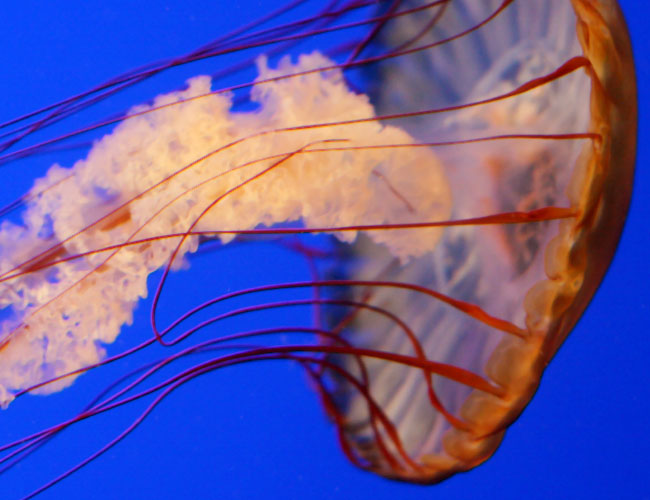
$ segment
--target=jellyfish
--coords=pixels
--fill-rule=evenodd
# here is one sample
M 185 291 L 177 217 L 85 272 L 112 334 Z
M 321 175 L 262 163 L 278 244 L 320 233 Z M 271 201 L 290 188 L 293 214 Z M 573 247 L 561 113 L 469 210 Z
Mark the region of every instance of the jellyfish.
M 56 392 L 143 349 L 160 347 L 165 357 L 119 378 L 77 415 L 4 448 L 10 465 L 67 428 L 153 394 L 154 401 L 117 437 L 53 481 L 59 481 L 120 440 L 170 394 L 203 374 L 244 364 L 289 360 L 302 368 L 335 428 L 343 452 L 356 466 L 390 478 L 432 484 L 487 460 L 536 390 L 542 372 L 592 297 L 614 252 L 630 197 L 635 144 L 635 89 L 630 47 L 616 2 L 448 1 L 420 2 L 338 2 L 315 6 L 296 20 L 281 20 L 292 4 L 183 57 L 142 68 L 8 126 L 3 161 L 64 147 L 84 130 L 21 146 L 31 135 L 126 87 L 174 66 L 208 58 L 213 62 L 241 52 L 242 62 L 211 76 L 192 77 L 186 85 L 86 128 L 114 127 L 72 166 L 52 165 L 17 203 L 8 207 L 0 234 L 3 313 L 0 379 L 3 404 L 11 411 L 14 398 Z M 241 289 L 211 290 L 206 300 L 164 319 L 175 272 L 194 263 L 192 254 L 261 251 L 267 245 L 284 248 L 310 269 L 308 279 L 271 281 L 261 277 Z M 151 295 L 149 338 L 118 353 L 106 352 L 132 320 L 137 302 Z M 234 330 L 228 320 L 242 316 L 251 322 Z M 176 372 L 160 382 L 158 373 L 179 366 Z M 333 35 L 353 29 L 344 42 Z M 296 311 L 309 308 L 308 320 Z

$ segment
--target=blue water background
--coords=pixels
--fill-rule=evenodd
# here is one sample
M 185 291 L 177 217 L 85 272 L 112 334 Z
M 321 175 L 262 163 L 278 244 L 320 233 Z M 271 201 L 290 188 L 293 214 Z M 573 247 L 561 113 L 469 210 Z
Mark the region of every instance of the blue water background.
M 650 6 L 641 0 L 622 0 L 637 57 L 640 104 L 639 150 L 635 190 L 628 222 L 615 261 L 589 309 L 549 367 L 533 402 L 508 432 L 500 449 L 485 465 L 430 488 L 387 481 L 355 469 L 346 460 L 300 367 L 287 363 L 267 363 L 230 369 L 187 385 L 163 403 L 133 435 L 87 467 L 41 497 L 45 499 L 332 499 L 448 499 L 649 498 L 650 439 L 647 426 L 650 394 L 647 383 L 650 354 L 648 335 L 650 268 L 648 264 L 650 201 L 650 43 L 647 27 Z M 94 2 L 69 0 L 61 2 L 5 2 L 0 19 L 0 119 L 4 120 L 84 90 L 115 75 L 145 63 L 189 51 L 246 20 L 250 12 L 237 2 L 129 1 Z M 98 447 L 125 426 L 135 413 L 93 421 L 78 431 L 65 434 L 0 479 L 0 499 L 18 498 Z M 188 291 L 195 287 L 222 291 L 240 286 L 267 271 L 260 258 L 251 262 L 252 252 L 226 251 L 202 254 L 193 265 L 204 270 L 175 275 L 165 298 L 171 312 L 196 301 Z M 5 442 L 77 410 L 107 378 L 87 374 L 70 391 L 59 396 L 24 398 L 0 414 L 0 442 Z M 5 202 L 24 192 L 55 158 L 50 156 L 3 167 L 1 199 Z M 114 101 L 96 110 L 99 117 L 183 82 L 183 69 L 132 92 L 120 105 Z M 291 253 L 271 246 L 263 259 L 274 260 L 273 273 L 280 279 L 308 279 L 307 267 Z M 135 326 L 126 333 L 147 336 L 148 305 L 139 307 Z M 79 152 L 64 152 L 55 157 L 68 166 Z M 200 63 L 186 75 L 211 71 L 210 63 Z M 255 5 L 276 4 L 270 0 L 258 0 Z

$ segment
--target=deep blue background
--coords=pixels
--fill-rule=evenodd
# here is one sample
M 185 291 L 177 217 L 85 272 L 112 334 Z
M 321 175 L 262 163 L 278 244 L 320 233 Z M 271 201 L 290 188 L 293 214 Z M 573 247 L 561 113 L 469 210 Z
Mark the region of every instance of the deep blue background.
M 635 192 L 628 221 L 615 262 L 587 312 L 548 369 L 536 397 L 519 420 L 510 429 L 501 448 L 484 466 L 431 488 L 390 482 L 356 470 L 345 461 L 315 397 L 298 366 L 282 363 L 232 369 L 191 384 L 170 398 L 125 442 L 41 498 L 59 499 L 124 498 L 134 499 L 211 498 L 334 498 L 476 498 L 525 499 L 570 498 L 650 498 L 648 475 L 650 456 L 647 416 L 650 411 L 648 380 L 650 343 L 647 339 L 650 271 L 648 266 L 650 177 L 648 173 L 650 126 L 650 46 L 646 24 L 650 8 L 641 0 L 623 0 L 622 5 L 627 16 L 636 53 L 640 101 L 640 139 Z M 0 19 L 0 120 L 7 119 L 83 90 L 121 72 L 150 61 L 188 51 L 244 20 L 248 10 L 231 1 L 197 2 L 211 7 L 203 11 L 184 1 L 146 2 L 113 1 L 105 3 L 67 0 L 63 2 L 4 2 Z M 17 498 L 95 448 L 129 419 L 95 420 L 86 429 L 63 436 L 24 465 L 0 479 L 0 498 Z M 78 407 L 97 387 L 100 379 L 88 374 L 67 394 L 45 398 L 25 397 L 0 415 L 0 443 L 15 438 Z M 223 253 L 208 267 L 210 255 L 201 256 L 202 274 L 190 273 L 173 281 L 179 308 L 190 286 L 221 290 L 234 280 L 265 271 L 246 260 L 251 254 Z M 0 195 L 3 204 L 28 189 L 34 176 L 49 165 L 51 158 L 4 167 Z M 289 279 L 307 279 L 306 270 L 288 253 L 269 248 L 269 256 L 277 259 L 274 272 Z M 170 86 L 161 80 L 129 95 L 132 104 Z M 146 335 L 146 306 L 139 307 L 140 320 L 128 334 Z M 210 71 L 206 65 L 191 69 L 187 75 Z M 98 111 L 102 115 L 120 106 L 114 102 Z M 238 257 L 242 268 L 220 264 Z M 61 154 L 63 164 L 79 154 Z M 178 74 L 171 75 L 175 85 L 184 78 Z M 254 6 L 275 2 L 258 0 Z

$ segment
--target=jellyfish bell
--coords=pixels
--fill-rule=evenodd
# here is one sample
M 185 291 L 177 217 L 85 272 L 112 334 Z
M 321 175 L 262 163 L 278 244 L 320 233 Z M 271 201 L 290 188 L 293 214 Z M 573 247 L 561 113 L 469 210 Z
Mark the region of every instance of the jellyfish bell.
M 320 261 L 318 252 L 302 249 L 296 253 L 316 262 L 312 280 L 258 286 L 240 293 L 254 298 L 252 305 L 220 316 L 308 304 L 315 309 L 313 324 L 281 323 L 255 331 L 254 346 L 241 347 L 183 372 L 158 388 L 162 392 L 206 371 L 246 362 L 288 358 L 303 366 L 339 433 L 345 454 L 358 466 L 392 478 L 432 483 L 482 462 L 497 448 L 506 426 L 514 420 L 535 392 L 541 373 L 586 306 L 613 255 L 630 196 L 635 140 L 635 93 L 631 54 L 622 17 L 615 2 L 575 1 L 467 1 L 377 2 L 381 8 L 362 11 L 367 31 L 351 44 L 328 46 L 283 59 L 256 56 L 257 81 L 221 92 L 206 76 L 190 80 L 185 89 L 161 95 L 151 103 L 137 107 L 73 167 L 52 166 L 26 195 L 22 223 L 2 225 L 2 304 L 13 316 L 3 323 L 0 379 L 7 404 L 15 394 L 58 391 L 71 384 L 80 373 L 106 361 L 105 348 L 131 320 L 135 304 L 150 292 L 154 295 L 150 343 L 185 346 L 206 329 L 219 341 L 249 341 L 247 332 L 228 336 L 215 329 L 219 316 L 183 330 L 193 309 L 166 328 L 155 319 L 168 271 L 179 267 L 207 239 L 226 246 L 269 236 L 280 242 L 301 233 L 330 233 L 333 242 Z M 209 47 L 217 53 L 260 44 L 260 53 L 340 27 L 351 5 L 321 7 L 305 26 L 275 27 Z M 84 411 L 84 419 L 140 392 L 137 383 Z M 298 287 L 308 294 L 299 301 L 269 302 L 264 291 Z M 147 292 L 147 278 L 154 270 L 164 270 L 159 286 Z M 237 91 L 243 89 L 254 110 L 237 109 Z M 217 290 L 205 309 L 238 293 Z M 284 343 L 269 335 L 282 331 L 297 335 Z M 66 106 L 47 112 L 52 119 L 66 114 Z M 198 347 L 170 355 L 168 363 Z M 307 343 L 299 334 L 311 333 L 314 342 Z M 300 220 L 302 226 L 276 227 Z
M 381 291 L 376 300 L 396 308 L 408 324 L 421 324 L 429 333 L 419 337 L 431 359 L 440 359 L 482 374 L 499 385 L 505 393 L 460 389 L 448 380 L 439 380 L 438 397 L 451 400 L 464 422 L 449 422 L 417 406 L 407 395 L 420 394 L 418 401 L 427 403 L 427 383 L 400 365 L 368 362 L 371 380 L 382 379 L 376 397 L 402 432 L 401 444 L 418 456 L 425 471 L 395 471 L 394 464 L 383 462 L 377 445 L 368 445 L 374 432 L 359 397 L 346 395 L 342 400 L 345 413 L 354 417 L 348 435 L 385 475 L 433 482 L 487 459 L 499 444 L 505 427 L 518 415 L 535 391 L 542 372 L 585 308 L 613 256 L 631 194 L 635 147 L 636 105 L 631 54 L 619 8 L 614 2 L 532 2 L 527 4 L 452 2 L 430 34 L 440 40 L 480 23 L 501 7 L 505 9 L 487 25 L 423 62 L 421 57 L 403 57 L 387 62 L 382 69 L 391 76 L 379 90 L 388 115 L 400 108 L 442 109 L 460 102 L 483 102 L 437 122 L 438 115 L 418 117 L 405 127 L 417 137 L 428 138 L 469 129 L 487 136 L 515 133 L 590 131 L 598 136 L 589 142 L 537 141 L 462 147 L 462 158 L 444 161 L 454 200 L 451 219 L 461 219 L 489 211 L 527 210 L 561 204 L 575 208 L 575 216 L 560 222 L 510 226 L 449 227 L 431 257 L 394 270 L 388 264 L 383 279 L 426 283 L 435 290 L 480 306 L 482 310 L 526 328 L 523 336 L 504 328 L 495 336 L 484 319 L 474 323 L 466 312 L 448 311 L 442 303 L 426 306 L 413 297 L 404 297 L 397 305 L 394 292 Z M 568 61 L 583 63 L 589 59 L 589 68 L 497 103 L 484 103 L 491 95 L 504 95 L 550 74 Z M 362 342 L 385 350 L 408 349 L 408 338 L 396 336 L 397 326 L 374 326 Z M 387 31 L 389 42 L 398 46 L 408 40 L 399 33 L 421 33 L 427 21 L 414 17 L 394 20 L 406 27 Z M 421 81 L 414 78 L 416 66 L 426 64 L 431 69 Z M 482 63 L 462 65 L 453 72 L 447 68 L 480 57 Z M 465 96 L 458 100 L 449 89 Z M 463 319 L 450 320 L 455 313 Z

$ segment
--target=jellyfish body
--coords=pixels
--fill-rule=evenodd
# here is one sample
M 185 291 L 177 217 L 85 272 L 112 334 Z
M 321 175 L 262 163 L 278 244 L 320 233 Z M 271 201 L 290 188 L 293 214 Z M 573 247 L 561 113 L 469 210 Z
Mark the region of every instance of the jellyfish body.
M 228 243 L 238 236 L 290 236 L 297 232 L 333 234 L 336 247 L 311 282 L 275 285 L 318 290 L 309 301 L 319 313 L 312 329 L 316 342 L 246 348 L 216 362 L 211 368 L 277 356 L 303 363 L 338 430 L 347 456 L 359 466 L 389 477 L 431 483 L 484 461 L 497 447 L 506 426 L 515 419 L 532 396 L 547 363 L 576 322 L 599 283 L 614 252 L 630 196 L 635 141 L 635 93 L 630 47 L 616 2 L 578 1 L 467 1 L 386 3 L 372 18 L 370 35 L 352 47 L 342 65 L 317 52 L 273 65 L 258 58 L 259 76 L 249 95 L 259 109 L 237 113 L 227 92 L 211 94 L 209 78 L 192 79 L 186 90 L 161 96 L 150 106 L 139 107 L 71 170 L 56 166 L 33 186 L 22 225 L 3 224 L 2 303 L 13 315 L 4 323 L 0 378 L 5 402 L 21 391 L 44 392 L 62 389 L 82 370 L 101 361 L 104 348 L 131 319 L 133 307 L 147 293 L 146 278 L 153 270 L 178 268 L 203 237 Z M 362 79 L 368 83 L 368 97 L 344 76 L 365 58 Z M 304 226 L 284 232 L 273 225 L 299 220 Z M 159 342 L 172 343 L 154 321 L 153 330 Z M 260 294 L 259 308 L 271 307 Z
M 373 295 L 376 303 L 397 311 L 407 324 L 417 328 L 426 357 L 483 374 L 504 392 L 492 394 L 442 378 L 432 385 L 450 413 L 461 415 L 462 421 L 453 423 L 432 408 L 427 380 L 408 367 L 369 360 L 369 379 L 377 380 L 375 397 L 401 432 L 407 455 L 419 457 L 424 470 L 414 472 L 414 480 L 436 481 L 457 470 L 473 466 L 488 457 L 499 444 L 505 427 L 518 415 L 534 393 L 544 368 L 586 307 L 613 256 L 631 194 L 635 148 L 636 106 L 632 60 L 619 10 L 613 2 L 558 2 L 514 3 L 488 25 L 427 59 L 420 54 L 389 60 L 384 71 L 392 76 L 377 91 L 388 115 L 400 109 L 442 109 L 466 102 L 477 102 L 508 93 L 549 74 L 574 57 L 586 57 L 592 67 L 514 98 L 460 111 L 456 116 L 426 116 L 413 118 L 405 127 L 421 140 L 451 136 L 463 130 L 490 138 L 515 134 L 594 132 L 599 137 L 592 141 L 522 141 L 464 146 L 461 151 L 439 153 L 450 183 L 453 197 L 452 220 L 508 211 L 528 211 L 550 206 L 572 207 L 576 216 L 561 222 L 538 222 L 526 225 L 448 227 L 433 254 L 400 267 L 387 256 L 373 256 L 371 269 L 358 271 L 367 278 L 381 269 L 382 280 L 415 283 L 468 303 L 525 331 L 523 335 L 439 301 L 434 304 L 417 290 L 403 295 L 387 289 Z M 409 474 L 386 462 L 372 436 L 375 431 L 364 400 L 348 387 L 340 403 L 350 421 L 348 436 L 383 474 L 405 478 Z M 452 2 L 428 36 L 443 40 L 482 22 L 504 4 L 496 2 Z M 413 347 L 398 325 L 361 319 L 371 314 L 360 312 L 354 343 L 392 352 L 409 352 Z M 406 26 L 387 31 L 389 44 L 406 44 L 409 34 L 422 32 L 427 19 L 405 17 L 394 22 Z M 428 67 L 418 81 L 416 66 Z M 452 71 L 459 61 L 470 62 Z M 345 362 L 352 371 L 353 359 Z

